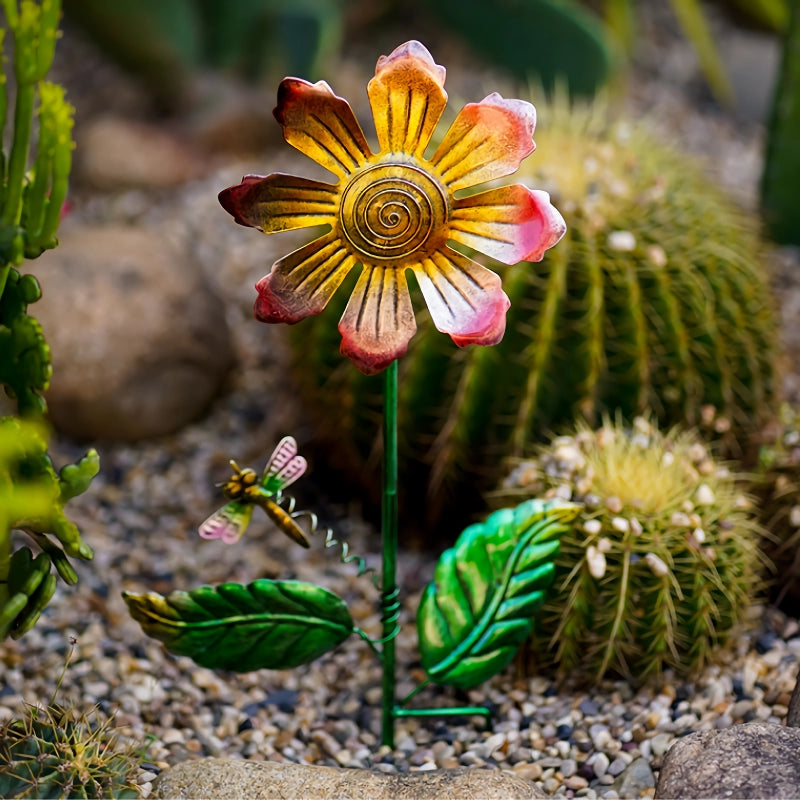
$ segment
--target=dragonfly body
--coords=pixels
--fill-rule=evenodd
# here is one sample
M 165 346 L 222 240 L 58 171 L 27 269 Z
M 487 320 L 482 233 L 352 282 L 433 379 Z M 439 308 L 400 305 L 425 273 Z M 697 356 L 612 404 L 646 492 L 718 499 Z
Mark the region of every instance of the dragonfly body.
M 282 439 L 271 456 L 260 479 L 257 473 L 249 468 L 240 468 L 234 460 L 230 462 L 235 473 L 221 487 L 229 502 L 203 522 L 199 529 L 200 536 L 207 539 L 220 538 L 225 544 L 234 544 L 241 536 L 249 524 L 255 506 L 261 507 L 279 529 L 301 546 L 308 548 L 309 543 L 304 533 L 291 516 L 278 503 L 282 490 L 300 477 L 307 468 L 307 461 L 297 453 L 297 446 L 293 437 L 287 436 Z

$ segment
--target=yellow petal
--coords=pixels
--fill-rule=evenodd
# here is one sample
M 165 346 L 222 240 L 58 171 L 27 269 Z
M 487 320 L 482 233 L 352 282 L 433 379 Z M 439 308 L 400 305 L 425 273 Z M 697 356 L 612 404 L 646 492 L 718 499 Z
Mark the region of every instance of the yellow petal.
M 471 342 L 496 343 L 504 332 L 505 314 L 511 304 L 503 291 L 500 277 L 489 269 L 448 248 L 442 248 L 412 268 L 416 277 L 435 325 L 440 332 L 448 333 L 460 345 Z
M 240 184 L 224 189 L 219 195 L 219 200 L 224 209 L 234 216 L 237 223 L 258 228 L 265 233 L 270 233 L 324 224 L 332 224 L 335 220 L 338 207 L 338 187 L 304 178 L 278 173 L 265 176 L 246 175 Z
M 339 324 L 339 329 L 342 335 L 341 352 L 352 360 L 359 369 L 366 374 L 374 374 L 384 369 L 393 361 L 405 354 L 410 339 L 416 331 L 416 324 L 404 270 L 391 267 L 365 265 Z
M 368 144 L 348 102 L 334 94 L 329 85 L 324 80 L 313 84 L 299 78 L 285 78 L 280 85 L 278 93 L 278 104 L 274 112 L 276 118 L 282 127 L 286 141 L 340 177 L 344 177 L 360 167 L 371 154 Z
M 519 166 L 521 160 L 534 151 L 535 146 L 532 138 L 536 119 L 534 106 L 526 101 L 502 98 L 498 93 L 493 93 L 480 102 L 466 105 L 459 114 L 431 159 L 451 191 L 475 186 L 490 180 L 512 174 Z
M 329 233 L 275 262 L 270 273 L 256 284 L 258 295 L 255 305 L 255 317 L 261 321 L 275 323 L 280 322 L 292 324 L 322 311 L 334 293 L 356 262 L 343 246 L 341 241 L 336 235 Z
M 522 260 L 533 261 L 541 260 L 546 250 L 558 242 L 567 229 L 564 220 L 551 203 L 548 193 L 540 190 L 532 190 L 519 184 L 490 190 L 455 200 L 449 221 L 449 235 L 453 240 L 506 264 L 514 264 Z
M 447 96 L 443 88 L 445 77 L 445 68 L 435 64 L 429 51 L 418 41 L 410 41 L 394 50 L 389 56 L 381 56 L 377 63 L 375 77 L 368 83 L 368 91 L 381 152 L 401 152 L 421 157 L 445 108 Z

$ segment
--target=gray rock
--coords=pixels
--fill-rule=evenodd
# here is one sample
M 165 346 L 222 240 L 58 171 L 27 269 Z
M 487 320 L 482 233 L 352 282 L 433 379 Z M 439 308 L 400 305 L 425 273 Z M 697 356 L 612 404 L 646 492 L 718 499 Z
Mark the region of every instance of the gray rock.
M 715 797 L 755 799 L 760 798 L 800 798 L 800 730 L 770 723 L 748 723 L 733 726 L 724 730 L 696 732 L 677 741 L 666 754 L 655 793 L 655 798 L 700 798 Z
M 53 377 L 46 397 L 52 422 L 59 431 L 78 439 L 131 441 L 174 432 L 203 413 L 218 390 L 233 361 L 232 344 L 223 306 L 196 265 L 172 247 L 166 237 L 124 226 L 93 227 L 64 225 L 60 246 L 37 259 L 36 272 L 44 296 L 29 310 L 41 323 L 52 352 Z
M 655 787 L 655 779 L 649 763 L 646 759 L 641 757 L 634 760 L 617 779 L 614 784 L 614 789 L 618 792 L 621 797 L 639 797 L 644 790 Z
M 163 128 L 136 121 L 105 115 L 94 120 L 76 132 L 76 175 L 97 188 L 117 190 L 131 188 L 167 188 L 179 186 L 203 173 L 204 165 L 200 155 L 194 151 L 188 142 Z
M 152 797 L 162 799 L 212 797 L 216 800 L 284 800 L 288 798 L 302 798 L 306 800 L 366 800 L 517 800 L 548 797 L 543 791 L 522 779 L 506 771 L 475 769 L 459 769 L 389 774 L 371 770 L 347 769 L 298 764 L 205 758 L 181 763 L 162 773 L 154 784 Z
M 786 721 L 786 725 L 790 727 L 800 727 L 800 675 L 799 673 L 790 699 Z

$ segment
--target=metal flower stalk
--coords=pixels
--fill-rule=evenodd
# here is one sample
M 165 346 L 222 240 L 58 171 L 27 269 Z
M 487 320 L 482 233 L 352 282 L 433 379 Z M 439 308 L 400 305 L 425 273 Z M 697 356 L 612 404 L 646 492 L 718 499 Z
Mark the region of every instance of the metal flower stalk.
M 477 251 L 503 264 L 537 260 L 565 234 L 565 223 L 545 192 L 519 184 L 483 188 L 486 183 L 509 177 L 534 149 L 535 108 L 529 103 L 492 94 L 464 107 L 434 148 L 431 143 L 446 105 L 445 70 L 418 41 L 407 42 L 379 60 L 367 88 L 379 148 L 373 150 L 347 101 L 335 95 L 328 83 L 286 78 L 280 84 L 275 114 L 287 142 L 328 170 L 336 179 L 331 183 L 286 174 L 250 175 L 220 193 L 219 201 L 238 223 L 269 233 L 325 225 L 324 233 L 276 262 L 256 286 L 255 317 L 263 322 L 294 324 L 321 312 L 351 272 L 359 273 L 340 323 L 341 351 L 365 375 L 384 373 L 382 556 L 382 637 L 373 642 L 344 617 L 339 601 L 324 597 L 318 588 L 283 582 L 279 589 L 260 581 L 247 587 L 227 584 L 217 590 L 169 596 L 125 594 L 129 607 L 145 629 L 179 651 L 214 664 L 214 657 L 178 634 L 177 622 L 189 612 L 197 619 L 224 611 L 224 601 L 240 608 L 283 595 L 279 610 L 261 607 L 256 611 L 274 644 L 263 652 L 269 664 L 287 665 L 277 653 L 290 653 L 273 642 L 292 636 L 307 637 L 310 652 L 318 653 L 320 636 L 327 646 L 354 631 L 368 641 L 383 664 L 383 743 L 393 745 L 395 717 L 449 712 L 405 707 L 419 689 L 400 702 L 396 701 L 395 646 L 400 606 L 396 576 L 398 537 L 397 433 L 398 361 L 406 352 L 417 327 L 407 273 L 411 273 L 438 331 L 448 334 L 457 346 L 497 344 L 503 338 L 509 301 L 499 276 L 467 254 Z M 532 627 L 534 614 L 552 577 L 552 560 L 559 534 L 575 512 L 573 505 L 556 502 L 527 504 L 464 531 L 453 550 L 448 550 L 417 618 L 424 665 L 432 681 L 461 686 L 474 685 L 505 666 Z M 249 485 L 241 490 L 242 470 L 224 486 L 229 503 L 200 529 L 202 534 L 237 539 L 256 503 L 267 511 L 280 502 L 280 486 L 269 499 L 269 465 L 259 486 L 248 472 Z M 299 604 L 314 630 L 299 631 L 293 604 Z M 451 713 L 486 713 L 486 709 L 458 708 Z M 291 536 L 287 523 L 277 525 Z

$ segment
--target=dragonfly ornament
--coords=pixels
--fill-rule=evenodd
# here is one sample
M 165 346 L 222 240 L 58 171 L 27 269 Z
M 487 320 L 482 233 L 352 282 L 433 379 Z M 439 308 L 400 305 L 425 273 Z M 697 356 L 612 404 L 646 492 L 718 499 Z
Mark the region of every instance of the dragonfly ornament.
M 260 480 L 256 472 L 249 468 L 241 469 L 235 461 L 229 461 L 235 473 L 222 485 L 222 489 L 229 502 L 204 521 L 199 528 L 200 537 L 207 539 L 219 538 L 226 544 L 233 544 L 239 540 L 250 522 L 255 505 L 261 507 L 278 528 L 298 544 L 305 548 L 310 546 L 305 534 L 288 512 L 279 505 L 281 492 L 304 474 L 307 468 L 307 460 L 297 453 L 297 443 L 293 437 L 287 435 L 279 443 L 270 457 Z

